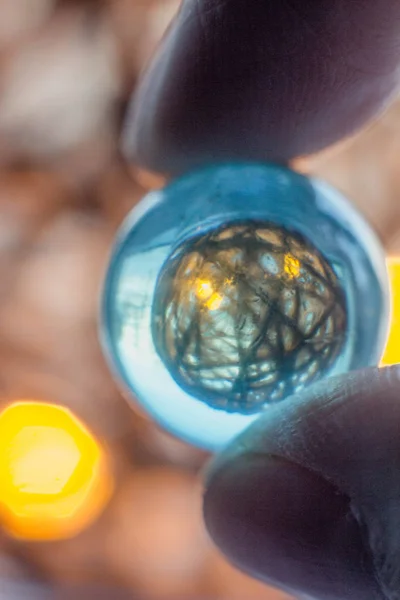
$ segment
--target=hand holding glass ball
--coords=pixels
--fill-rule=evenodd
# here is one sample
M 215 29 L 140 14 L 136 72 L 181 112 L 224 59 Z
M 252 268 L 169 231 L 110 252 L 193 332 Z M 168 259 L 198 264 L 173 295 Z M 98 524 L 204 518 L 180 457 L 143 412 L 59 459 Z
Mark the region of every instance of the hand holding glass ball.
M 230 559 L 251 574 L 296 596 L 328 600 L 397 598 L 400 591 L 400 543 L 397 531 L 400 501 L 398 469 L 400 408 L 397 370 L 371 370 L 354 375 L 353 370 L 379 363 L 387 334 L 387 286 L 383 252 L 367 224 L 341 196 L 323 184 L 267 163 L 281 164 L 345 138 L 383 108 L 398 87 L 400 6 L 396 0 L 349 2 L 343 0 L 291 3 L 274 0 L 186 1 L 135 95 L 125 133 L 124 147 L 127 157 L 152 170 L 183 177 L 148 198 L 126 221 L 114 250 L 105 289 L 103 339 L 113 369 L 129 396 L 134 396 L 161 425 L 192 443 L 216 449 L 253 424 L 218 457 L 207 482 L 204 505 L 205 519 L 211 536 Z

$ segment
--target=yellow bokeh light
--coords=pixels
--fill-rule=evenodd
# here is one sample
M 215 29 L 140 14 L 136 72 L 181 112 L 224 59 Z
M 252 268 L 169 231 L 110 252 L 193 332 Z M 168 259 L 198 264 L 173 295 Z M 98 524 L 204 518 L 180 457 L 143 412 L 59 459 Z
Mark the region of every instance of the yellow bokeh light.
M 199 281 L 197 287 L 197 296 L 202 300 L 207 300 L 212 296 L 214 292 L 211 282 L 207 281 Z
M 390 282 L 391 294 L 391 320 L 388 340 L 381 363 L 381 366 L 388 366 L 394 364 L 400 363 L 400 257 L 392 257 L 387 259 L 387 264 Z
M 9 447 L 10 479 L 14 488 L 22 493 L 51 495 L 60 494 L 68 481 L 72 476 L 80 460 L 80 451 L 73 438 L 66 432 L 53 427 L 33 426 L 27 426 L 16 434 Z
M 80 421 L 67 408 L 37 401 L 22 401 L 9 405 L 0 415 L 0 520 L 4 527 L 12 536 L 32 540 L 50 540 L 72 537 L 92 523 L 104 507 L 112 492 L 113 484 L 107 456 L 96 440 Z
M 216 293 L 214 293 L 209 299 L 206 304 L 207 308 L 211 311 L 218 310 L 222 304 L 223 298 L 220 294 Z
M 289 253 L 285 255 L 284 260 L 284 269 L 285 273 L 288 277 L 292 279 L 297 278 L 300 274 L 301 265 L 299 260 Z

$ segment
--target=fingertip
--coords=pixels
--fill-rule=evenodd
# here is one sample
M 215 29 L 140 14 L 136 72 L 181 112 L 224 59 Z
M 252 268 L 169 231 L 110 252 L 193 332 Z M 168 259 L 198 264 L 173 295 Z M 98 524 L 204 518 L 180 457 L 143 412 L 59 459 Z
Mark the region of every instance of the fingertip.
M 215 459 L 208 469 L 204 502 L 204 514 L 207 527 L 214 541 L 233 562 L 250 574 L 296 595 L 306 594 L 319 600 L 370 599 L 386 598 L 386 589 L 399 589 L 397 585 L 399 546 L 393 527 L 398 519 L 398 467 L 399 445 L 398 426 L 400 415 L 399 391 L 400 367 L 395 366 L 383 369 L 369 369 L 325 380 L 282 403 L 269 407 L 268 411 Z
M 308 470 L 285 459 L 267 455 L 245 453 L 212 472 L 204 497 L 204 515 L 207 528 L 212 538 L 229 559 L 251 575 L 294 595 L 306 594 L 319 599 L 333 600 L 375 598 L 382 598 L 375 580 L 371 559 L 365 547 L 359 526 L 352 514 L 349 499 L 338 491 L 332 484 Z
M 384 110 L 398 90 L 400 3 L 396 0 L 368 0 L 349 2 L 345 0 L 302 0 L 294 9 L 291 3 L 278 0 L 229 0 L 186 0 L 139 85 L 126 122 L 124 151 L 127 158 L 155 171 L 176 175 L 206 163 L 247 160 L 285 163 L 297 157 L 317 152 L 351 135 Z

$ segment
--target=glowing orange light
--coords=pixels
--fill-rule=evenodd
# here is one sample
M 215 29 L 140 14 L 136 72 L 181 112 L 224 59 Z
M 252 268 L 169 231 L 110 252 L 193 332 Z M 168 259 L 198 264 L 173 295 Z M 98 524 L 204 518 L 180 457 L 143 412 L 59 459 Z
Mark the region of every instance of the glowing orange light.
M 387 265 L 389 274 L 391 291 L 391 299 L 392 309 L 389 336 L 385 351 L 381 362 L 381 366 L 385 366 L 400 363 L 400 257 L 392 257 L 387 259 Z
M 301 269 L 300 261 L 293 256 L 291 253 L 285 255 L 284 260 L 284 269 L 285 273 L 290 279 L 297 278 L 300 274 L 300 267 Z
M 210 282 L 208 281 L 199 281 L 197 288 L 197 295 L 200 299 L 205 300 L 209 299 L 213 294 L 214 292 L 213 288 Z
M 223 297 L 219 294 L 217 293 L 213 293 L 211 297 L 209 299 L 206 304 L 207 308 L 211 311 L 214 311 L 219 309 L 223 301 Z
M 113 485 L 107 457 L 95 439 L 78 419 L 66 408 L 36 401 L 21 401 L 8 406 L 0 415 L 0 519 L 5 529 L 15 537 L 33 540 L 46 540 L 72 537 L 90 524 L 101 512 L 110 496 Z
M 205 303 L 205 307 L 212 311 L 219 309 L 223 301 L 223 296 L 219 293 L 214 290 L 213 286 L 210 281 L 204 280 L 200 280 L 197 284 L 196 291 L 197 297 Z M 225 284 L 228 285 L 231 283 L 231 280 L 226 280 Z

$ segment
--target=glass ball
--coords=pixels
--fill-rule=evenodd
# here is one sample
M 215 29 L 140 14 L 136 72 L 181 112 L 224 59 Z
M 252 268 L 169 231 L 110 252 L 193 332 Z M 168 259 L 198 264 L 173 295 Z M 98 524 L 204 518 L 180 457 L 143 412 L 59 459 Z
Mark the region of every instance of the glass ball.
M 324 183 L 274 165 L 230 164 L 201 169 L 174 181 L 163 190 L 152 192 L 133 210 L 121 228 L 113 250 L 103 292 L 101 337 L 110 365 L 129 398 L 134 398 L 160 425 L 187 442 L 215 451 L 237 435 L 273 403 L 287 399 L 319 379 L 378 363 L 387 338 L 389 299 L 385 256 L 373 232 L 355 209 L 336 191 Z
M 265 403 L 279 400 L 299 390 L 313 380 L 322 376 L 334 362 L 344 345 L 346 330 L 346 305 L 343 290 L 333 270 L 317 249 L 298 234 L 267 222 L 248 221 L 225 225 L 189 239 L 178 246 L 161 270 L 154 294 L 152 324 L 154 346 L 158 354 L 177 383 L 190 394 L 211 406 L 231 413 L 250 414 L 259 412 Z

